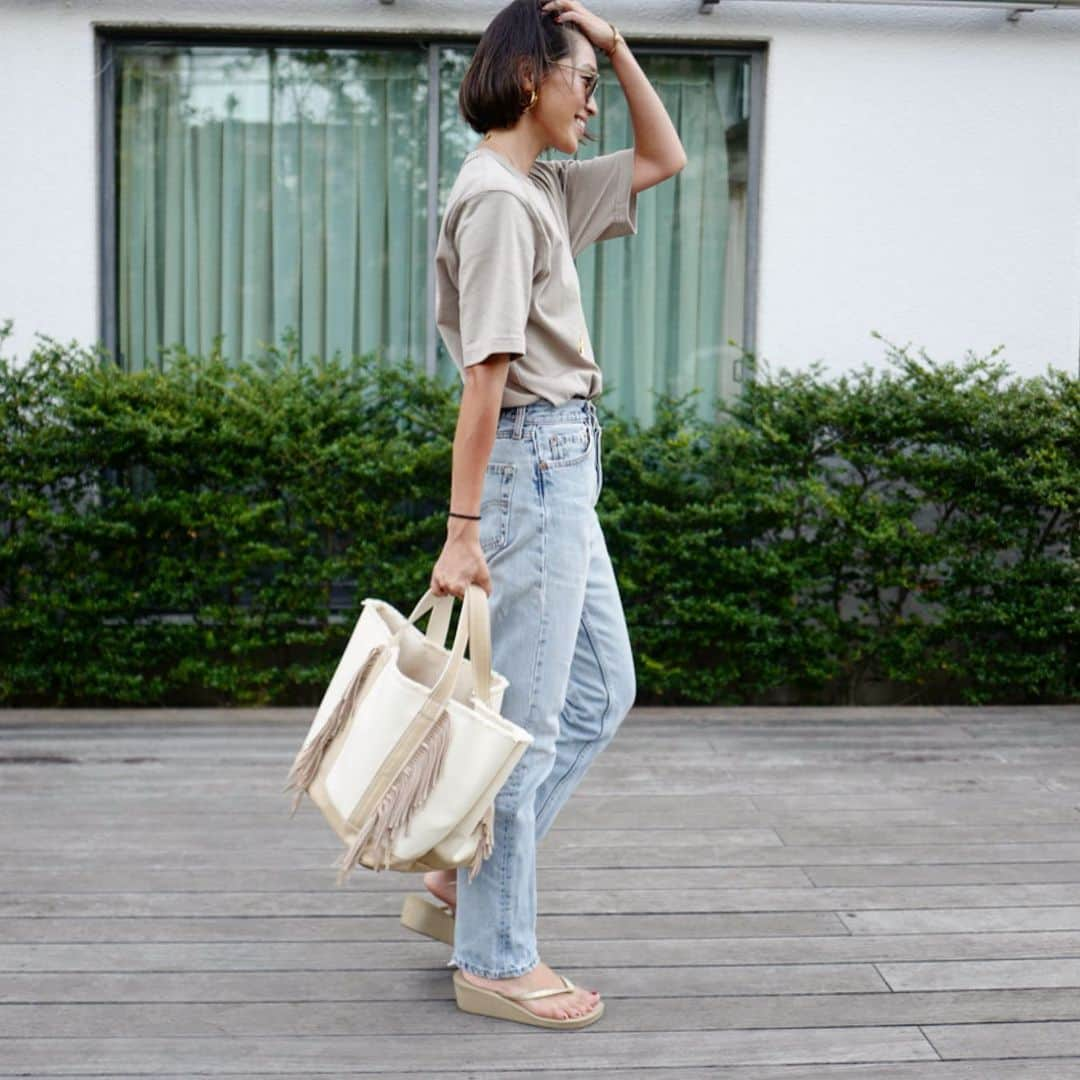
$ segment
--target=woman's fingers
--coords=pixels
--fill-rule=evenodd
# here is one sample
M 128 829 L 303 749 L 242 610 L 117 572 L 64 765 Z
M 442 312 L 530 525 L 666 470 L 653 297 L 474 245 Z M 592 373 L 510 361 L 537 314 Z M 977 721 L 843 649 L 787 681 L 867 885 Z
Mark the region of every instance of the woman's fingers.
M 439 580 L 432 579 L 429 587 L 434 595 L 441 596 L 452 595 L 460 599 L 464 598 L 465 592 L 470 581 L 464 577 L 455 579 Z M 490 580 L 486 575 L 484 580 L 476 579 L 475 583 L 481 586 L 490 596 Z
M 552 14 L 556 22 L 571 24 L 577 29 L 581 31 L 595 48 L 608 49 L 602 43 L 610 33 L 608 22 L 591 12 L 578 0 L 543 0 L 541 10 L 546 13 Z
M 491 596 L 492 588 L 490 576 L 485 565 L 482 573 L 476 576 L 473 583 L 482 588 L 489 598 Z
M 428 587 L 435 596 L 452 595 L 463 599 L 468 585 L 474 583 L 480 586 L 490 597 L 492 589 L 490 576 L 486 562 L 478 543 L 473 542 L 471 551 L 467 546 L 464 550 L 461 545 L 448 543 L 432 571 Z

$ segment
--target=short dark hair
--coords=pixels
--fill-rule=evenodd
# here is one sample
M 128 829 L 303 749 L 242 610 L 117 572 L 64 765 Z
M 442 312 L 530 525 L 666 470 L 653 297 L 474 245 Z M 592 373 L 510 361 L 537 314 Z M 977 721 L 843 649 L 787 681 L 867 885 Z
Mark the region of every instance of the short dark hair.
M 530 98 L 523 88 L 527 76 L 537 89 L 553 64 L 572 54 L 572 34 L 586 35 L 570 24 L 560 24 L 554 21 L 555 12 L 541 11 L 542 0 L 513 0 L 495 16 L 482 35 L 459 88 L 459 108 L 462 116 L 472 129 L 482 134 L 492 129 L 513 127 L 524 112 Z M 581 138 L 585 141 L 595 141 L 595 137 L 588 132 Z

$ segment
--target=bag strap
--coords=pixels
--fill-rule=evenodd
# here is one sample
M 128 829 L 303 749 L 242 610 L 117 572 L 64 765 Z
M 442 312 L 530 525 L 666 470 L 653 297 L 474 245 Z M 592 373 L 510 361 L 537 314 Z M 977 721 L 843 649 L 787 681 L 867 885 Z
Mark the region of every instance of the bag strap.
M 471 583 L 466 589 L 451 657 L 452 664 L 457 653 L 462 627 L 466 628 L 465 638 L 461 643 L 461 651 L 451 677 L 449 673 L 450 663 L 436 685 L 437 690 L 446 681 L 446 694 L 440 701 L 441 706 L 448 700 L 463 659 L 465 643 L 468 641 L 475 695 L 489 706 L 491 697 L 491 653 L 490 620 L 487 596 L 483 589 Z M 428 628 L 428 638 L 432 640 L 432 625 L 443 620 L 448 624 L 454 600 L 453 595 L 437 596 L 429 589 L 417 604 L 406 621 L 407 625 L 414 623 L 428 611 L 434 609 Z M 441 645 L 445 642 L 447 625 L 442 627 L 437 643 Z
M 426 638 L 433 643 L 445 649 L 454 597 L 450 595 L 435 597 L 435 602 L 431 609 L 431 615 L 428 621 L 426 632 Z M 407 620 L 412 623 L 418 617 L 422 614 L 419 603 Z M 430 590 L 420 602 L 428 597 Z
M 469 622 L 469 650 L 475 695 L 490 707 L 491 699 L 491 685 L 492 655 L 489 606 L 487 596 L 483 589 L 475 585 L 468 585 L 466 596 L 471 598 L 468 608 Z M 461 615 L 464 619 L 465 613 L 464 609 Z

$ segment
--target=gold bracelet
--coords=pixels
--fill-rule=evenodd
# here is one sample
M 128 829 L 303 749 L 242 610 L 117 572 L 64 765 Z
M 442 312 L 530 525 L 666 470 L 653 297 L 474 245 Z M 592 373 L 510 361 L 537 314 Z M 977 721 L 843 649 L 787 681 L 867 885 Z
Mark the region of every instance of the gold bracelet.
M 613 24 L 609 22 L 609 26 L 613 34 L 613 43 L 610 50 L 604 50 L 607 57 L 610 59 L 620 42 L 626 42 L 617 28 Z

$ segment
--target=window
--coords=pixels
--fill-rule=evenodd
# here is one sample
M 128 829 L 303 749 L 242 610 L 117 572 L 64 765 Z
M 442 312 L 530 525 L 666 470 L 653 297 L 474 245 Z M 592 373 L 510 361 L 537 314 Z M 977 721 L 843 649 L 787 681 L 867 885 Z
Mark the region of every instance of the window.
M 458 378 L 434 326 L 429 269 L 439 220 L 462 159 L 480 140 L 457 115 L 457 89 L 472 52 L 463 46 L 312 48 L 300 45 L 150 44 L 112 43 L 115 113 L 115 204 L 114 249 L 105 256 L 116 289 L 105 336 L 124 367 L 135 370 L 157 363 L 161 348 L 180 343 L 192 351 L 207 351 L 220 336 L 226 356 L 245 357 L 293 330 L 303 356 L 377 352 L 389 364 L 409 357 L 446 380 Z M 638 195 L 638 235 L 593 245 L 576 260 L 595 353 L 605 375 L 605 404 L 624 415 L 651 420 L 655 390 L 680 394 L 701 387 L 701 405 L 738 394 L 737 343 L 752 347 L 746 332 L 749 132 L 751 53 L 657 52 L 637 54 L 680 132 L 691 162 L 676 178 Z M 601 141 L 581 150 L 583 158 L 633 144 L 630 116 L 613 70 L 602 65 L 594 129 Z M 433 90 L 437 91 L 438 133 L 429 131 Z

